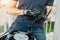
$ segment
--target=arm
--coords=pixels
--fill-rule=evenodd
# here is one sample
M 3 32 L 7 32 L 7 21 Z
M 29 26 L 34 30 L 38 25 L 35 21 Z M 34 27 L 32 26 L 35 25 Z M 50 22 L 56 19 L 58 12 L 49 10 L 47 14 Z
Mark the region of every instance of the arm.
M 33 16 L 35 17 L 36 15 L 35 11 L 36 11 L 35 9 L 34 13 L 32 10 L 30 11 L 22 9 L 18 9 L 16 8 L 17 0 L 10 0 L 10 3 L 7 9 L 7 13 L 11 14 L 12 15 L 22 15 Z M 33 10 L 34 10 L 34 9 L 33 8 Z
M 16 8 L 16 3 L 17 5 L 18 0 L 10 0 L 10 1 L 9 5 L 7 9 L 7 13 L 11 14 L 12 15 L 24 15 L 23 12 L 25 10 L 19 9 Z
M 48 6 L 46 7 L 47 9 L 47 14 L 48 14 L 50 10 L 50 13 L 48 17 L 47 16 L 47 21 L 51 19 L 52 15 L 52 8 L 53 10 L 52 6 Z
M 52 8 L 54 0 L 47 0 L 46 6 L 47 10 L 47 14 L 50 10 L 51 11 L 47 19 L 48 21 L 52 16 L 52 9 L 54 8 Z

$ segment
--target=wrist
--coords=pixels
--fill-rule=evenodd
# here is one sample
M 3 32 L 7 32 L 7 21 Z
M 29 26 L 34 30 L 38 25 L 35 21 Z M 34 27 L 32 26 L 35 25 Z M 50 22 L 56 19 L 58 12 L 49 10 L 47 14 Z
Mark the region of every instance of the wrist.
M 24 10 L 23 13 L 25 16 L 27 12 L 27 10 Z

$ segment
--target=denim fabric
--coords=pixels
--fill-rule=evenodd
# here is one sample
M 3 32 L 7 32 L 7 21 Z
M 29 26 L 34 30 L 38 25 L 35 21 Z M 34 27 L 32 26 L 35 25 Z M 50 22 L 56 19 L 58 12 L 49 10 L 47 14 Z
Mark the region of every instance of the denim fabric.
M 4 33 L 6 34 L 12 32 L 14 30 L 18 30 L 24 32 L 30 32 L 35 36 L 37 40 L 46 40 L 45 31 L 44 33 L 43 23 L 37 24 L 31 23 L 33 22 L 32 19 L 28 20 L 24 19 L 26 20 L 22 20 L 26 17 L 24 16 L 18 16 L 16 20 L 15 21 L 7 31 L 7 32 Z M 19 18 L 22 17 L 24 18 Z M 27 17 L 27 19 L 28 19 L 28 18 Z M 28 21 L 29 21 L 29 22 L 28 23 Z
M 36 38 L 38 40 L 46 40 L 45 32 L 44 31 L 43 27 L 43 23 L 38 24 L 34 24 L 33 21 L 35 19 L 25 16 L 18 16 L 15 21 L 11 26 L 3 35 L 7 35 L 7 33 L 9 33 L 13 31 L 13 30 L 17 30 L 25 32 L 32 32 L 32 33 Z M 40 11 L 44 11 L 44 9 L 48 4 L 48 6 L 52 6 L 53 5 L 53 1 L 55 0 L 19 0 L 19 2 L 18 9 L 22 9 L 31 10 L 35 8 L 35 9 L 39 9 Z

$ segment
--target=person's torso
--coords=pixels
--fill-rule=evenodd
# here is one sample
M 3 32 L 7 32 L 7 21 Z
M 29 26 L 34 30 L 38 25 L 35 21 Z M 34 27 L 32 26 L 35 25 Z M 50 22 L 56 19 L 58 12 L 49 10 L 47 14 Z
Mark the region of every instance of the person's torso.
M 46 7 L 45 6 L 47 0 L 19 0 L 19 4 L 18 7 L 19 9 L 23 9 L 30 10 L 35 8 L 41 10 L 39 11 L 44 11 L 42 10 Z M 16 21 L 20 21 L 22 23 L 32 23 L 33 22 L 32 18 L 30 18 L 26 16 L 18 16 L 16 20 Z
M 18 7 L 19 9 L 23 9 L 30 10 L 35 8 L 41 10 L 43 10 L 45 8 L 46 2 L 48 0 L 19 0 L 19 4 Z

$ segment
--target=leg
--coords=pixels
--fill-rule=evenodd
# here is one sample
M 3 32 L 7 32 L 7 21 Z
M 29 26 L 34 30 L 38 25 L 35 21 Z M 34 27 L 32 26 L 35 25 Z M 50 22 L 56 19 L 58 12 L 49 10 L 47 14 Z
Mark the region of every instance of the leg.
M 19 22 L 14 22 L 11 26 L 3 35 L 7 35 L 7 33 L 9 33 L 15 30 L 26 32 L 28 31 L 28 27 L 24 24 L 18 23 Z
M 31 28 L 32 32 L 32 33 L 35 37 L 37 40 L 46 40 L 45 32 L 44 31 L 42 26 L 42 28 L 38 27 L 33 27 L 35 28 Z

